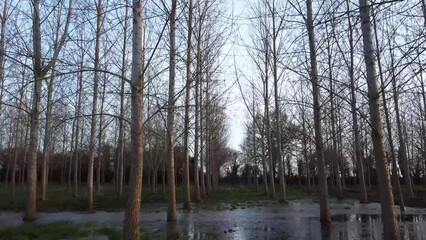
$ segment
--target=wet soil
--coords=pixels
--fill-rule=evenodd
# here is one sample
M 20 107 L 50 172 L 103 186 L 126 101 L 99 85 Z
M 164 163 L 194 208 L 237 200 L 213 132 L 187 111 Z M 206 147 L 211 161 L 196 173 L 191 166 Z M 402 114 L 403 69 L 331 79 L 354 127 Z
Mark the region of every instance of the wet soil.
M 361 204 L 356 200 L 343 200 L 331 199 L 330 204 L 332 219 L 332 227 L 330 232 L 322 230 L 319 220 L 319 203 L 308 199 L 291 201 L 287 204 L 274 204 L 263 206 L 240 207 L 224 210 L 208 210 L 195 208 L 192 212 L 179 211 L 177 223 L 173 225 L 166 225 L 166 205 L 149 206 L 148 210 L 142 210 L 141 216 L 142 220 L 141 226 L 151 232 L 155 236 L 169 237 L 174 236 L 180 236 L 184 239 L 382 239 L 382 227 L 380 211 L 380 204 L 376 203 Z M 124 212 L 96 212 L 92 213 L 74 212 L 60 212 L 56 213 L 39 213 L 37 223 L 41 224 L 59 221 L 72 221 L 76 223 L 89 223 L 94 222 L 101 225 L 122 225 L 124 217 Z M 401 239 L 426 239 L 426 208 L 413 208 L 407 207 L 404 213 L 400 211 L 399 206 L 394 206 L 398 217 Z M 22 213 L 2 212 L 0 216 L 0 228 L 22 224 Z

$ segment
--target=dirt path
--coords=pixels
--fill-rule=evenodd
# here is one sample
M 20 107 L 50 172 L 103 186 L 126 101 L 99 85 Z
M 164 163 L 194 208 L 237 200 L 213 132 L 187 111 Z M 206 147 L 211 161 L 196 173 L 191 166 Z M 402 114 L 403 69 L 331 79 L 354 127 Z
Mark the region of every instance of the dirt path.
M 207 237 L 216 237 L 222 239 L 381 239 L 382 225 L 380 219 L 380 207 L 379 203 L 361 204 L 354 200 L 345 200 L 339 201 L 333 198 L 330 203 L 332 216 L 332 229 L 331 236 L 327 236 L 322 233 L 319 222 L 319 204 L 308 200 L 291 201 L 288 205 L 276 205 L 269 207 L 257 207 L 219 211 L 197 210 L 190 213 L 179 211 L 177 224 L 173 228 L 167 227 L 165 207 L 159 207 L 155 209 L 150 208 L 149 212 L 142 211 L 142 226 L 155 234 L 164 233 L 173 229 L 189 239 L 203 239 Z M 92 213 L 66 212 L 56 213 L 39 213 L 37 223 L 46 223 L 58 221 L 72 221 L 78 223 L 95 222 L 102 225 L 121 225 L 124 218 L 123 212 L 98 212 Z M 426 209 L 414 208 L 408 208 L 402 215 L 396 206 L 402 239 L 426 239 Z M 22 224 L 21 217 L 23 213 L 10 213 L 2 212 L 0 216 L 0 227 L 12 226 Z

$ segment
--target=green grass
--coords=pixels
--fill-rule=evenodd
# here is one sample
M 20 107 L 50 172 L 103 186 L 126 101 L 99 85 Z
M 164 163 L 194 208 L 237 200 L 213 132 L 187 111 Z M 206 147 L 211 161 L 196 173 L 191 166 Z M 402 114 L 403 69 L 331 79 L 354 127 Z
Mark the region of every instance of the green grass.
M 85 211 L 88 209 L 87 190 L 83 187 L 79 189 L 78 197 L 74 197 L 66 191 L 66 186 L 63 186 L 51 184 L 48 188 L 47 196 L 47 200 L 43 201 L 41 199 L 37 199 L 37 210 L 46 212 L 69 211 Z M 123 211 L 127 202 L 127 187 L 123 189 L 123 194 L 120 200 L 112 185 L 103 186 L 99 193 L 95 192 L 94 195 L 94 210 L 113 211 Z M 26 203 L 26 195 L 24 187 L 17 187 L 15 199 L 12 196 L 10 188 L 0 187 L 0 211 L 8 210 L 17 211 L 21 211 L 25 209 Z M 160 190 L 156 194 L 149 190 L 144 190 L 142 193 L 142 203 L 167 203 L 167 194 Z M 178 201 L 183 200 L 183 191 L 178 191 L 177 195 Z
M 0 229 L 0 239 L 9 240 L 25 240 L 29 239 L 40 240 L 73 239 L 79 239 L 90 236 L 90 227 L 81 226 L 74 224 L 70 222 L 56 222 L 54 223 L 46 224 L 42 225 L 32 224 L 24 224 L 17 227 L 10 228 L 4 229 Z
M 202 203 L 194 204 L 195 209 L 221 210 L 267 206 L 278 203 L 277 199 L 272 199 L 261 192 L 256 192 L 249 188 L 241 187 L 230 187 L 226 188 L 221 188 L 214 192 L 205 200 Z M 46 201 L 37 200 L 37 210 L 47 212 L 70 211 L 87 211 L 88 207 L 86 187 L 80 188 L 78 197 L 72 197 L 67 191 L 65 186 L 50 184 L 48 190 Z M 123 190 L 123 194 L 121 199 L 119 199 L 112 185 L 107 185 L 102 187 L 99 193 L 94 192 L 94 210 L 101 211 L 123 211 L 127 202 L 127 186 Z M 26 195 L 23 187 L 17 189 L 15 198 L 11 197 L 11 190 L 0 186 L 0 211 L 8 210 L 17 211 L 24 211 L 26 204 Z M 160 189 L 155 194 L 151 190 L 145 188 L 142 193 L 142 206 L 146 209 L 153 207 L 154 212 L 156 204 L 166 204 L 168 199 L 168 195 Z M 309 195 L 304 189 L 296 188 L 287 188 L 287 200 L 295 200 L 309 197 Z M 184 198 L 184 190 L 178 186 L 177 191 L 177 202 L 183 202 Z
M 57 239 L 66 240 L 77 239 L 84 240 L 101 239 L 103 236 L 110 240 L 119 240 L 123 239 L 122 231 L 122 227 L 116 226 L 101 227 L 95 224 L 77 224 L 65 221 L 46 224 L 25 224 L 15 227 L 0 229 L 0 240 L 59 240 Z M 149 233 L 141 228 L 141 240 L 151 239 Z

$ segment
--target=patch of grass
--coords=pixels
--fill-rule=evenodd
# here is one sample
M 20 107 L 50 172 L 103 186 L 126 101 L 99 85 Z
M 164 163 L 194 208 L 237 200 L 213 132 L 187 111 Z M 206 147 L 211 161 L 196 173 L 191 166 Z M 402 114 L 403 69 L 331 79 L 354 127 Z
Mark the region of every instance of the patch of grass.
M 69 239 L 76 239 L 90 236 L 90 229 L 86 227 L 82 226 L 69 222 L 57 222 L 53 223 L 40 225 L 34 224 L 24 224 L 20 226 L 12 228 L 0 229 L 0 240 L 28 240 L 30 239 L 35 240 L 46 240 Z
M 82 224 L 77 224 L 66 221 L 57 222 L 46 224 L 29 224 L 29 223 L 14 227 L 4 229 L 0 229 L 0 240 L 55 240 L 62 239 L 60 240 L 81 239 L 101 239 L 101 237 L 106 237 L 110 240 L 119 240 L 123 239 L 122 228 L 121 226 L 105 226 L 101 227 L 94 223 Z M 141 240 L 146 240 L 151 239 L 149 232 L 141 228 Z
M 254 207 L 269 206 L 273 204 L 277 204 L 277 199 L 272 199 L 261 192 L 256 192 L 249 188 L 241 187 L 230 187 L 226 188 L 221 188 L 211 194 L 208 199 L 200 204 L 194 204 L 202 209 L 215 210 L 237 209 L 243 207 Z M 49 184 L 47 195 L 48 199 L 44 201 L 37 199 L 37 210 L 45 212 L 72 211 L 88 211 L 87 190 L 85 187 L 81 187 L 78 193 L 78 197 L 72 197 L 64 185 Z M 100 192 L 94 192 L 94 210 L 111 211 L 124 211 L 127 201 L 128 186 L 124 187 L 122 198 L 119 199 L 113 185 L 104 185 Z M 4 210 L 21 211 L 25 210 L 26 202 L 26 196 L 24 187 L 17 187 L 15 198 L 11 197 L 11 188 L 0 187 L 0 211 Z M 168 194 L 159 189 L 155 194 L 150 189 L 146 188 L 142 192 L 142 202 L 144 209 L 154 207 L 154 212 L 158 204 L 167 204 Z M 304 189 L 292 188 L 287 188 L 287 200 L 293 200 L 300 199 L 309 197 L 309 195 Z M 184 198 L 184 193 L 183 188 L 178 187 L 176 192 L 177 194 L 177 202 L 183 202 Z

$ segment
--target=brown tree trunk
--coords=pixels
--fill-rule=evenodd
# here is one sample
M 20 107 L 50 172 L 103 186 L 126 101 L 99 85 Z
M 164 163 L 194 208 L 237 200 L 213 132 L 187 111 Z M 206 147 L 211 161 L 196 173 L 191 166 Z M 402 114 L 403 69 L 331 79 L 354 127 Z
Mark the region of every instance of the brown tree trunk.
M 126 65 L 127 59 L 126 55 L 127 41 L 123 41 L 122 51 L 121 68 L 121 74 L 122 80 L 121 78 L 120 95 L 120 115 L 119 122 L 118 145 L 118 160 L 116 168 L 116 187 L 119 200 L 122 196 L 122 192 L 124 179 L 124 116 L 125 108 L 124 103 L 125 97 L 124 93 L 125 89 L 125 83 L 124 79 L 126 74 Z M 126 8 L 124 18 L 125 18 L 124 22 L 123 33 L 123 39 L 127 39 L 128 23 L 127 19 L 128 17 L 128 8 Z M 126 5 L 128 5 L 128 0 L 126 0 Z
M 167 136 L 166 140 L 167 148 L 167 169 L 168 187 L 169 195 L 167 217 L 168 222 L 176 222 L 176 192 L 175 179 L 174 156 L 175 132 L 175 119 L 175 80 L 176 58 L 176 45 L 175 40 L 176 22 L 176 18 L 177 0 L 172 0 L 172 4 L 170 12 L 170 49 L 169 58 L 170 64 L 169 71 L 169 89 L 168 104 L 167 127 Z
M 265 123 L 264 118 L 263 118 L 261 130 L 261 138 L 262 144 L 261 142 L 262 156 L 262 170 L 263 175 L 262 177 L 264 185 L 264 194 L 269 197 L 268 173 L 267 175 L 266 157 L 267 158 L 266 154 L 265 137 Z
M 267 143 L 269 171 L 269 175 L 270 179 L 269 181 L 271 186 L 270 189 L 270 197 L 274 200 L 276 195 L 275 186 L 275 181 L 274 170 L 272 150 L 272 138 L 270 121 L 269 98 L 269 65 L 270 59 L 269 48 L 269 36 L 264 38 L 264 47 L 265 51 L 264 60 L 264 82 L 263 86 L 264 90 L 264 94 L 265 116 L 265 123 L 267 138 Z M 267 13 L 268 3 L 265 1 L 265 32 L 269 32 L 267 17 Z
M 132 40 L 133 44 L 132 55 L 131 93 L 131 110 L 132 114 L 131 121 L 131 161 L 130 184 L 129 196 L 127 206 L 125 213 L 124 228 L 123 228 L 125 240 L 131 240 L 140 239 L 140 215 L 141 199 L 143 172 L 143 130 L 142 117 L 143 95 L 143 75 L 142 75 L 144 67 L 143 60 L 143 42 L 142 19 L 142 0 L 133 0 L 133 36 Z
M 354 71 L 354 50 L 353 31 L 353 27 L 350 13 L 349 0 L 346 0 L 346 4 L 348 23 L 348 36 L 350 55 L 350 61 L 348 66 L 349 70 L 350 85 L 351 93 L 351 104 L 352 122 L 352 126 L 354 141 L 354 148 L 356 164 L 358 173 L 357 172 L 360 188 L 360 203 L 368 203 L 366 188 L 365 180 L 364 169 L 362 161 L 362 155 L 360 143 L 360 130 L 358 126 L 358 120 L 356 102 L 355 82 Z
M 395 71 L 394 58 L 393 52 L 391 49 L 391 77 L 392 83 L 393 97 L 395 108 L 396 120 L 398 133 L 399 149 L 400 154 L 398 155 L 402 162 L 402 172 L 405 186 L 407 189 L 411 198 L 413 198 L 414 194 L 410 176 L 410 173 L 407 154 L 407 148 L 405 143 L 401 120 L 399 108 L 399 99 L 398 101 L 399 95 L 397 90 L 396 81 Z
M 396 153 L 394 145 L 392 130 L 392 125 L 388 108 L 385 91 L 385 86 L 382 68 L 381 61 L 381 55 L 377 53 L 378 68 L 379 70 L 380 82 L 382 86 L 382 92 L 381 90 L 382 95 L 383 107 L 385 115 L 386 125 L 388 133 L 388 137 L 392 166 L 392 176 L 394 184 L 397 193 L 399 197 L 399 202 L 401 210 L 404 211 L 405 207 L 403 195 L 400 183 L 397 165 L 396 157 Z M 379 49 L 379 43 L 376 28 L 374 27 L 375 38 L 376 48 Z M 375 21 L 375 17 L 373 14 L 373 21 Z
M 6 30 L 6 24 L 8 17 L 8 11 L 7 13 L 8 7 L 8 0 L 4 0 L 2 13 L 0 16 L 1 27 L 0 32 L 0 116 L 2 112 L 4 87 L 4 79 L 5 81 L 4 74 L 4 68 L 5 64 L 4 59 L 6 47 L 6 36 L 5 38 Z M 6 181 L 7 183 L 7 178 Z
M 376 64 L 374 54 L 374 48 L 372 38 L 369 8 L 367 0 L 359 0 L 360 8 L 361 27 L 363 39 L 363 46 L 365 62 L 367 73 L 368 92 L 370 112 L 370 120 L 372 131 L 372 137 L 373 147 L 376 163 L 377 174 L 378 178 L 381 202 L 382 218 L 384 233 L 384 239 L 399 239 L 399 233 L 395 211 L 393 207 L 394 203 L 392 191 L 392 187 L 390 183 L 388 167 L 387 165 L 383 141 L 383 136 L 381 119 L 378 87 L 377 82 Z
M 323 225 L 330 226 L 331 222 L 328 198 L 327 178 L 325 169 L 323 149 L 323 141 L 321 121 L 320 91 L 320 88 L 318 78 L 316 49 L 313 20 L 312 13 L 312 0 L 306 0 L 307 10 L 307 26 L 309 42 L 310 60 L 310 75 L 313 91 L 314 120 L 316 153 L 319 176 L 320 205 L 320 220 Z
M 337 140 L 338 138 L 336 130 L 336 118 L 335 114 L 336 110 L 335 108 L 334 89 L 333 74 L 332 55 L 331 57 L 332 52 L 331 48 L 332 48 L 330 41 L 331 41 L 331 37 L 327 37 L 327 60 L 329 77 L 330 97 L 330 110 L 331 132 L 332 143 L 333 155 L 333 166 L 335 181 L 337 189 L 337 194 L 339 198 L 343 197 L 342 181 L 340 175 L 340 169 L 338 149 L 337 144 L 338 146 Z M 326 27 L 327 35 L 329 35 L 327 28 L 327 24 Z
M 205 157 L 204 150 L 205 146 L 204 141 L 205 136 L 204 135 L 204 127 L 203 122 L 204 124 L 203 103 L 203 91 L 202 66 L 203 62 L 202 61 L 202 52 L 201 47 L 202 35 L 201 37 L 202 31 L 202 26 L 201 22 L 198 23 L 197 56 L 197 74 L 199 93 L 198 97 L 199 113 L 200 117 L 199 118 L 200 126 L 199 124 L 200 150 L 200 183 L 201 197 L 206 199 L 206 186 L 205 182 L 204 163 L 204 155 Z
M 185 104 L 184 129 L 184 180 L 185 196 L 184 205 L 184 209 L 191 210 L 191 199 L 190 184 L 189 161 L 189 125 L 190 123 L 189 118 L 190 110 L 189 112 L 191 85 L 192 81 L 191 74 L 191 56 L 192 40 L 191 42 L 192 34 L 192 12 L 193 8 L 192 4 L 192 0 L 189 0 L 188 13 L 188 30 L 187 34 L 186 69 Z
M 95 189 L 98 193 L 99 192 L 101 187 L 101 171 L 103 167 L 102 145 L 102 143 L 104 135 L 103 130 L 104 132 L 104 106 L 106 90 L 106 83 L 107 79 L 105 79 L 106 77 L 104 79 L 104 81 L 102 86 L 101 101 L 99 123 L 98 144 L 98 158 L 96 172 L 96 185 Z
M 75 117 L 76 117 L 75 128 L 74 156 L 75 157 L 74 161 L 73 184 L 73 189 L 72 193 L 73 197 L 77 197 L 78 195 L 79 179 L 79 167 L 80 163 L 79 158 L 79 153 L 80 135 L 81 131 L 80 129 L 81 115 L 83 84 L 83 73 L 79 71 L 78 76 L 78 86 L 77 107 Z M 80 70 L 83 70 L 84 52 L 83 50 L 81 54 L 80 65 Z
M 194 129 L 195 133 L 194 160 L 194 176 L 195 194 L 195 198 L 196 202 L 201 202 L 200 183 L 200 176 L 198 164 L 199 160 L 200 152 L 199 148 L 200 138 L 200 123 L 199 125 L 200 117 L 200 104 L 199 100 L 200 90 L 199 92 L 200 87 L 199 86 L 201 82 L 201 35 L 201 23 L 199 23 L 198 30 L 198 34 L 196 62 L 196 68 L 195 91 L 195 125 Z M 201 168 L 202 170 L 202 165 Z
M 89 210 L 93 210 L 93 185 L 94 165 L 94 161 L 96 150 L 96 135 L 97 121 L 98 95 L 99 91 L 98 87 L 99 83 L 99 69 L 100 47 L 100 34 L 102 23 L 102 0 L 98 0 L 96 6 L 97 15 L 96 28 L 95 48 L 94 71 L 95 69 L 94 76 L 93 95 L 91 123 L 90 139 L 89 148 L 89 157 L 87 178 L 88 196 L 88 206 Z
M 275 128 L 277 143 L 276 156 L 276 160 L 278 164 L 279 177 L 280 187 L 281 189 L 280 194 L 279 201 L 285 203 L 286 201 L 286 190 L 284 172 L 282 154 L 282 139 L 281 132 L 280 113 L 281 115 L 280 108 L 278 90 L 278 53 L 276 43 L 278 37 L 279 27 L 280 26 L 276 26 L 276 17 L 275 0 L 272 3 L 272 50 L 273 66 L 272 73 L 273 71 L 274 91 L 275 115 L 275 120 L 276 124 Z

